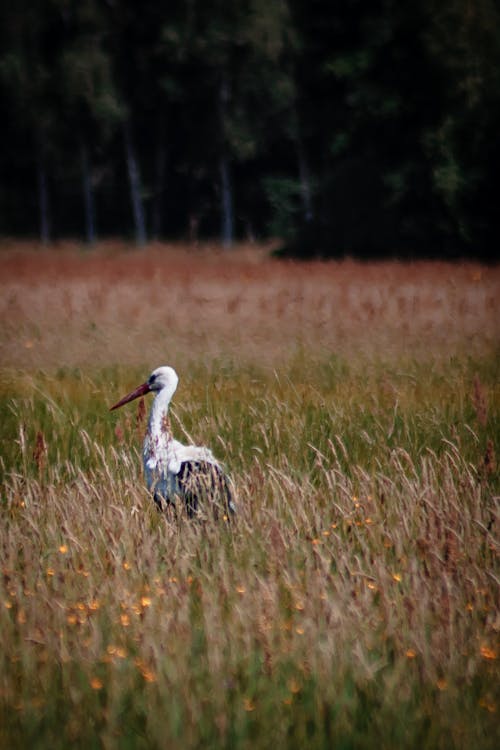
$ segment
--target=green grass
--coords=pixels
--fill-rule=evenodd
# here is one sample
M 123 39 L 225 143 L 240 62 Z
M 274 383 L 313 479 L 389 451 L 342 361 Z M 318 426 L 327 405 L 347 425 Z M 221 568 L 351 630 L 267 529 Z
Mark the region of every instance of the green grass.
M 490 458 L 500 457 L 500 357 L 375 361 L 350 360 L 299 350 L 277 371 L 225 360 L 195 361 L 183 372 L 174 403 L 173 431 L 210 445 L 229 467 L 238 490 L 239 519 L 230 525 L 167 520 L 156 512 L 141 480 L 140 458 L 143 424 L 137 424 L 135 404 L 111 414 L 106 408 L 147 374 L 135 368 L 110 367 L 90 372 L 73 369 L 31 374 L 3 369 L 0 381 L 2 460 L 0 559 L 0 743 L 1 747 L 210 748 L 494 748 L 498 746 L 498 500 L 500 480 Z

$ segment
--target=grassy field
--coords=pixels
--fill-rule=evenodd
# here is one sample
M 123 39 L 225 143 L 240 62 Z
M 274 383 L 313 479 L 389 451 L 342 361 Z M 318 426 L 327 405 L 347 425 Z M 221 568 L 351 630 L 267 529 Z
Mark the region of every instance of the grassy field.
M 0 618 L 0 747 L 13 748 L 411 748 L 495 748 L 499 746 L 499 610 L 500 310 L 500 269 L 476 265 L 319 263 L 301 264 L 269 260 L 266 248 L 242 247 L 228 255 L 213 247 L 149 247 L 142 253 L 109 243 L 87 254 L 71 244 L 47 249 L 5 243 L 0 248 L 0 381 L 1 437 Z M 210 445 L 227 466 L 237 488 L 239 514 L 235 523 L 218 525 L 165 518 L 157 512 L 142 483 L 140 453 L 145 419 L 135 403 L 109 414 L 108 407 L 161 363 L 175 366 L 181 378 L 171 419 L 176 437 Z

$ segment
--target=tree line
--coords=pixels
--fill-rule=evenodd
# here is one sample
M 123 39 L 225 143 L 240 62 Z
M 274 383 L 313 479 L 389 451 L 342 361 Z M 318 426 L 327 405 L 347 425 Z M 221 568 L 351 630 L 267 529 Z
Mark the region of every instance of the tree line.
M 37 236 L 43 241 L 77 235 L 90 243 L 103 236 L 133 236 L 138 244 L 159 238 L 219 239 L 228 247 L 237 239 L 281 238 L 284 252 L 301 256 L 474 256 L 493 261 L 498 255 L 497 182 L 500 163 L 500 12 L 495 0 L 374 0 L 370 4 L 355 0 L 184 0 L 132 2 L 128 0 L 19 0 L 0 9 L 0 98 L 4 123 L 0 159 L 0 235 Z

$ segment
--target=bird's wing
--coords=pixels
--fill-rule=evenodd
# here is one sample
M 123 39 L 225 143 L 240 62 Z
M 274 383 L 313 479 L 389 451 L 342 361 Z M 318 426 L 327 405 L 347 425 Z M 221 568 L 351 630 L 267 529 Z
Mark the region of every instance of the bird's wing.
M 177 475 L 177 482 L 185 503 L 187 512 L 190 517 L 196 514 L 202 509 L 206 510 L 210 509 L 216 518 L 219 512 L 223 514 L 234 513 L 235 509 L 229 480 L 218 463 L 214 461 L 206 461 L 202 459 L 190 459 L 182 462 Z
M 176 495 L 183 499 L 189 516 L 196 514 L 203 507 L 206 511 L 210 507 L 214 515 L 231 513 L 235 513 L 235 508 L 230 483 L 221 466 L 209 448 L 202 446 L 187 446 L 172 438 L 163 446 L 156 446 L 153 451 L 150 439 L 146 438 L 143 452 L 145 476 L 148 488 L 154 492 L 154 496 L 175 503 L 174 499 Z
M 183 462 L 201 462 L 213 465 L 219 465 L 210 449 L 202 446 L 184 445 L 177 440 L 171 439 L 169 446 L 168 471 L 177 475 Z

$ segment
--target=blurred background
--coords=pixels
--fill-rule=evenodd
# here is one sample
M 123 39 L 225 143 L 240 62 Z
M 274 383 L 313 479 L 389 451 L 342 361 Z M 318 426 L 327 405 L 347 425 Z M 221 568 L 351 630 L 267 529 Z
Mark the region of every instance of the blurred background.
M 499 249 L 497 182 L 500 167 L 500 9 L 493 0 L 340 1 L 313 0 L 183 0 L 134 2 L 125 0 L 22 0 L 3 4 L 0 13 L 0 104 L 4 113 L 0 157 L 0 235 L 39 238 L 43 243 L 70 236 L 90 242 L 110 236 L 134 239 L 139 245 L 155 239 L 216 240 L 229 247 L 237 240 L 263 241 L 277 237 L 281 253 L 303 257 L 467 257 L 494 262 Z

